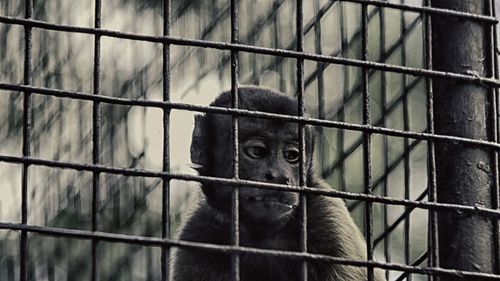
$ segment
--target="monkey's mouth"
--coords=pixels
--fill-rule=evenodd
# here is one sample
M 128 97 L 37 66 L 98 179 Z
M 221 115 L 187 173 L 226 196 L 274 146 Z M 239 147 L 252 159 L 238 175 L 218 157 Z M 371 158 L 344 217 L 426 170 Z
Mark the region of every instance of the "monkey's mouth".
M 297 205 L 282 198 L 280 198 L 273 196 L 247 196 L 243 198 L 248 202 L 251 203 L 262 203 L 272 205 L 276 205 L 282 207 L 289 208 L 290 210 L 295 208 L 298 206 Z

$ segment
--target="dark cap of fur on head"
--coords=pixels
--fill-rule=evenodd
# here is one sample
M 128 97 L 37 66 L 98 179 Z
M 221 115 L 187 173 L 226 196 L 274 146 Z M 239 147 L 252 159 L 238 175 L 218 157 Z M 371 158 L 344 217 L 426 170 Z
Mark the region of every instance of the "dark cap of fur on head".
M 268 88 L 257 87 L 253 86 L 238 87 L 238 94 L 239 108 L 242 109 L 259 111 L 271 113 L 291 115 L 298 115 L 298 104 L 297 100 L 282 93 Z M 232 99 L 231 91 L 226 91 L 219 95 L 209 106 L 226 107 L 231 107 Z

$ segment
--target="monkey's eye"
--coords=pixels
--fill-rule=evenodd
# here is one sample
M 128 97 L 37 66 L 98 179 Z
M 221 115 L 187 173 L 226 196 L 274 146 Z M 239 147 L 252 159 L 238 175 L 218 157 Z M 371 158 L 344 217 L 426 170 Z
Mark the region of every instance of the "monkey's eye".
M 300 153 L 298 148 L 296 147 L 286 147 L 284 151 L 284 157 L 288 162 L 292 163 L 296 163 L 299 159 L 299 155 Z
M 254 159 L 261 159 L 265 157 L 268 153 L 268 149 L 266 145 L 260 141 L 249 141 L 244 144 L 244 150 L 245 154 Z

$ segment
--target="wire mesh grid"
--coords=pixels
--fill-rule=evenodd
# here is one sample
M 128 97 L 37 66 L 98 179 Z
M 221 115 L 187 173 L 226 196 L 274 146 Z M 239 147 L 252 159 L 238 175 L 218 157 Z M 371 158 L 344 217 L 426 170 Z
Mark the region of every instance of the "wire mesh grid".
M 0 221 L 0 229 L 19 231 L 19 280 L 30 280 L 29 243 L 31 233 L 91 240 L 91 280 L 100 280 L 101 243 L 118 242 L 143 246 L 155 246 L 161 249 L 161 280 L 169 280 L 169 256 L 172 247 L 187 247 L 232 253 L 232 280 L 240 280 L 240 254 L 246 253 L 303 258 L 302 279 L 307 280 L 307 261 L 325 261 L 368 268 L 368 280 L 373 280 L 373 268 L 386 269 L 386 278 L 393 280 L 410 280 L 415 273 L 430 279 L 439 276 L 500 280 L 499 239 L 498 219 L 500 215 L 499 204 L 498 163 L 497 94 L 500 83 L 498 79 L 496 25 L 493 1 L 488 1 L 487 16 L 433 7 L 427 0 L 421 6 L 399 3 L 371 0 L 314 1 L 314 15 L 310 21 L 304 22 L 304 2 L 294 0 L 296 33 L 289 45 L 273 48 L 246 43 L 253 33 L 259 33 L 259 24 L 277 26 L 277 9 L 287 1 L 274 0 L 270 14 L 248 31 L 248 37 L 240 37 L 239 1 L 233 0 L 220 11 L 201 33 L 200 40 L 171 35 L 171 2 L 166 0 L 162 4 L 162 35 L 150 35 L 106 29 L 101 26 L 102 2 L 95 0 L 94 27 L 74 26 L 33 19 L 33 1 L 26 0 L 24 17 L 0 15 L 0 24 L 24 27 L 24 62 L 22 83 L 0 82 L 0 90 L 22 93 L 22 138 L 22 156 L 0 155 L 1 162 L 21 165 L 20 223 Z M 234 175 L 238 175 L 238 117 L 255 117 L 294 122 L 300 125 L 301 179 L 297 187 L 232 178 L 228 179 L 193 175 L 171 171 L 171 110 L 233 115 L 233 133 Z M 243 247 L 239 245 L 239 188 L 244 186 L 301 192 L 301 252 L 295 252 Z M 171 236 L 171 184 L 172 180 L 220 183 L 230 183 L 234 188 L 232 203 L 232 245 L 225 246 L 176 240 Z M 136 106 L 161 109 L 163 129 L 161 171 L 110 165 L 101 162 L 103 135 L 108 127 L 103 127 L 101 111 L 104 105 Z M 33 156 L 33 98 L 38 95 L 92 102 L 92 159 L 88 162 L 45 159 Z M 92 173 L 91 225 L 89 230 L 31 224 L 28 220 L 29 209 L 37 207 L 29 204 L 30 171 L 36 166 L 84 171 Z M 35 86 L 33 82 L 33 29 L 90 35 L 94 38 L 93 67 L 93 91 L 74 91 Z M 103 174 L 157 179 L 161 187 L 161 237 L 115 233 L 112 229 L 103 231 L 99 211 L 104 205 L 101 195 Z M 141 99 L 133 97 L 104 95 L 102 89 L 102 38 L 122 39 L 159 44 L 162 48 L 161 100 Z M 491 149 L 494 155 L 493 170 L 492 206 L 437 202 L 437 191 L 435 143 L 461 144 Z M 350 260 L 307 252 L 307 234 L 306 193 L 344 198 L 353 214 L 361 209 L 367 245 L 367 260 Z M 435 130 L 433 86 L 434 78 L 482 85 L 492 91 L 491 106 L 492 137 L 488 140 L 437 134 Z M 438 214 L 444 211 L 453 211 L 481 216 L 494 222 L 493 245 L 495 273 L 450 269 L 439 266 Z M 432 62 L 431 16 L 440 16 L 481 23 L 486 26 L 489 38 L 487 49 L 491 61 L 488 76 L 433 70 Z M 255 82 L 257 70 L 248 79 L 240 77 L 242 53 L 270 56 L 274 59 L 261 69 L 269 69 L 281 65 L 287 58 L 297 61 L 293 80 L 301 111 L 297 117 L 238 109 L 238 85 Z M 193 84 L 185 86 L 181 96 L 186 96 L 205 77 L 213 73 L 221 65 L 230 65 L 232 108 L 218 108 L 170 100 L 171 70 L 181 66 L 187 57 L 199 49 L 211 49 L 229 51 L 213 69 L 200 71 Z M 321 163 L 323 178 L 337 176 L 339 190 L 324 190 L 306 186 L 304 166 L 305 156 L 305 125 L 313 125 L 321 130 L 338 129 L 339 158 Z M 345 3 L 358 6 L 360 25 L 355 35 L 348 39 L 345 28 L 340 28 L 341 49 L 325 55 L 322 49 L 322 18 L 336 7 L 340 19 L 346 16 Z M 326 111 L 325 97 L 328 91 L 325 86 L 326 69 L 331 65 L 360 68 L 360 78 L 332 113 Z M 415 257 L 411 248 L 412 225 L 411 214 L 417 210 L 428 210 L 426 249 Z M 428 185 L 415 196 L 411 180 L 413 176 L 411 154 L 425 142 Z M 426 127 L 416 132 L 411 125 L 410 93 L 421 89 L 425 89 Z M 408 35 L 419 27 L 422 33 L 425 64 L 421 67 L 407 66 Z M 362 150 L 363 190 L 353 191 L 348 188 L 346 160 Z M 387 43 L 383 17 L 391 10 L 400 11 L 400 39 Z M 402 166 L 404 177 L 402 199 L 391 196 L 388 183 L 392 172 Z M 221 24 L 228 17 L 231 24 L 230 41 L 209 40 L 210 30 Z M 378 19 L 380 28 L 378 61 L 371 57 L 369 30 Z M 370 80 L 378 74 L 380 81 L 381 114 L 373 114 L 373 99 Z M 361 122 L 347 121 L 345 105 L 361 97 Z M 402 227 L 402 259 L 392 260 L 391 234 Z M 312 88 L 317 94 L 317 118 L 304 115 L 307 104 L 306 90 Z M 403 83 L 400 95 L 389 98 L 388 87 L 391 74 L 402 75 Z M 402 129 L 391 128 L 386 117 L 398 110 L 402 111 Z M 395 157 L 390 156 L 390 137 L 403 139 L 403 151 Z M 373 164 L 375 140 L 382 149 L 382 173 Z M 171 46 L 194 47 L 171 63 Z M 356 38 L 360 45 L 358 59 L 344 53 Z M 312 34 L 315 44 L 313 51 L 305 50 L 305 37 Z M 404 208 L 395 218 L 390 218 L 390 205 Z M 344 71 L 344 85 L 350 86 L 352 71 Z M 401 64 L 386 62 L 399 53 Z M 277 84 L 280 89 L 285 90 L 287 81 L 281 78 Z M 346 136 L 350 132 L 359 132 L 348 144 Z M 329 145 L 320 138 L 320 152 Z M 381 250 L 381 258 L 374 258 L 377 245 Z M 312 71 L 306 71 L 308 61 L 315 63 Z M 177 13 L 190 4 L 186 1 L 177 8 Z M 405 12 L 416 13 L 417 17 L 406 17 Z M 379 135 L 384 137 L 380 143 L 376 139 Z M 382 211 L 374 211 L 380 204 Z M 335 120 L 326 115 L 340 117 Z

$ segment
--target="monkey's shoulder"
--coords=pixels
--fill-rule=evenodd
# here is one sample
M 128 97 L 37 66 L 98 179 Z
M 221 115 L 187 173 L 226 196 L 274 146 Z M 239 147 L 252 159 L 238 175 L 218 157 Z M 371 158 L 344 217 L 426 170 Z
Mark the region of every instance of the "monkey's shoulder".
M 348 219 L 348 224 L 351 224 L 352 220 L 344 201 L 341 198 L 315 194 L 308 194 L 307 198 L 308 206 L 308 220 L 316 224 L 315 227 L 319 227 L 321 223 L 326 223 L 328 228 L 332 228 L 329 223 L 339 224 L 337 223 L 345 224 L 345 220 Z M 315 178 L 310 182 L 310 186 L 315 188 L 327 190 L 334 190 L 331 186 L 322 179 L 318 178 Z
M 322 254 L 334 257 L 338 257 L 355 260 L 366 260 L 366 243 L 363 235 L 352 218 L 345 203 L 341 198 L 321 195 L 308 195 L 308 249 L 313 253 Z M 362 267 L 346 266 L 321 263 L 316 264 L 320 269 L 317 271 L 321 274 L 326 274 L 331 277 L 325 278 L 320 278 L 317 280 L 366 280 L 367 276 L 366 269 Z M 332 187 L 322 179 L 316 178 L 312 181 L 310 186 L 323 189 L 332 190 Z M 381 270 L 375 270 L 374 280 L 379 281 L 385 280 Z
M 196 207 L 188 217 L 182 227 L 179 236 L 179 240 L 206 243 L 227 245 L 230 244 L 230 234 L 225 226 L 225 222 L 226 218 L 224 218 L 203 200 L 201 200 Z
M 225 281 L 230 280 L 228 268 L 230 265 L 230 256 L 219 251 L 215 251 L 204 249 L 200 249 L 189 247 L 181 247 L 176 249 L 173 258 L 173 281 L 193 281 L 197 280 L 218 281 Z M 230 243 L 229 236 L 218 221 L 220 220 L 205 202 L 199 202 L 199 204 L 187 218 L 177 238 L 182 241 L 221 245 L 226 245 Z

